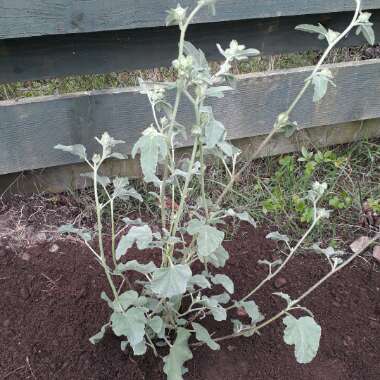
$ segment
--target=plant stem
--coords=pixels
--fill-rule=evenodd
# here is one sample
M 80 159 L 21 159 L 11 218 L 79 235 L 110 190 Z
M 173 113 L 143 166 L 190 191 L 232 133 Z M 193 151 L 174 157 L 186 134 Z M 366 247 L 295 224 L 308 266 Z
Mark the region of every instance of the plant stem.
M 94 164 L 94 174 L 93 178 L 94 184 L 94 193 L 96 208 L 97 221 L 98 231 L 98 241 L 100 253 L 101 260 L 101 264 L 106 274 L 106 276 L 116 301 L 119 302 L 118 293 L 114 284 L 111 276 L 108 270 L 106 260 L 103 242 L 102 225 L 101 210 L 101 206 L 99 200 L 98 187 L 97 178 L 98 174 L 98 170 L 100 165 Z
M 249 332 L 252 333 L 256 333 L 264 327 L 277 320 L 287 313 L 293 306 L 299 303 L 323 284 L 332 276 L 341 270 L 352 262 L 357 257 L 367 250 L 373 243 L 380 239 L 380 234 L 377 234 L 374 238 L 369 241 L 361 250 L 354 254 L 347 260 L 342 264 L 334 268 L 315 284 L 311 287 L 297 299 L 292 302 L 288 307 L 277 314 L 261 324 L 257 326 L 244 329 L 237 333 L 231 334 L 227 336 L 213 339 L 216 342 L 234 338 L 241 336 Z M 200 345 L 199 343 L 194 345 Z
M 267 282 L 271 280 L 281 272 L 297 251 L 305 240 L 310 234 L 313 230 L 320 219 L 320 217 L 317 217 L 313 222 L 309 228 L 302 237 L 297 243 L 291 250 L 291 251 L 287 257 L 284 261 L 274 272 L 269 274 L 260 284 L 244 297 L 239 302 L 243 302 L 250 298 L 250 297 L 263 287 Z M 227 308 L 227 310 L 233 309 L 237 306 L 233 305 Z
M 230 181 L 226 186 L 216 202 L 216 205 L 220 205 L 224 198 L 229 192 L 232 188 L 236 181 L 240 179 L 241 174 L 248 168 L 252 161 L 259 157 L 262 151 L 270 141 L 277 132 L 277 130 L 273 129 L 270 133 L 260 145 L 259 147 L 243 166 L 235 175 L 233 175 Z
M 111 224 L 111 230 L 112 248 L 111 246 L 112 256 L 115 269 L 117 266 L 116 252 L 115 243 L 116 238 L 115 235 L 115 229 L 114 210 L 114 201 L 111 197 L 110 204 Z
M 198 136 L 195 140 L 189 165 L 189 169 L 186 177 L 185 184 L 183 190 L 183 194 L 181 198 L 180 204 L 178 208 L 177 212 L 174 218 L 171 230 L 171 236 L 175 236 L 177 232 L 180 220 L 181 219 L 188 193 L 190 182 L 192 178 L 192 172 L 194 164 L 197 151 L 198 149 L 199 139 Z
M 206 220 L 209 221 L 209 210 L 206 197 L 205 182 L 205 177 L 206 165 L 204 155 L 204 151 L 203 144 L 202 141 L 199 145 L 200 165 L 201 194 L 203 206 L 204 210 L 205 210 Z M 194 109 L 196 116 L 196 122 L 200 127 L 201 122 L 201 118 L 200 109 L 201 109 L 203 105 L 203 101 L 200 102 L 200 104 L 197 100 L 194 104 Z
M 311 78 L 319 71 L 324 62 L 331 51 L 342 39 L 346 37 L 349 32 L 356 26 L 357 19 L 359 15 L 361 5 L 361 1 L 357 1 L 357 5 L 356 10 L 351 22 L 348 26 L 327 48 L 324 52 L 309 78 L 307 79 L 305 84 L 292 103 L 288 109 L 285 113 L 288 117 L 301 99 L 312 82 Z M 237 174 L 233 176 L 228 184 L 222 193 L 217 200 L 216 204 L 220 205 L 226 195 L 232 188 L 235 182 L 239 179 L 241 174 L 249 167 L 252 161 L 259 157 L 260 154 L 264 148 L 270 141 L 278 131 L 277 128 L 274 127 L 270 133 L 259 147 L 246 162 L 238 172 Z
M 174 147 L 172 137 L 173 130 L 176 120 L 181 99 L 182 94 L 184 90 L 185 84 L 181 79 L 177 79 L 177 90 L 175 102 L 172 115 L 168 135 L 169 133 L 170 141 L 169 148 L 172 152 L 172 156 L 170 164 L 173 173 L 175 169 L 175 158 Z M 188 27 L 191 21 L 203 6 L 202 2 L 198 4 L 193 10 L 188 17 L 186 21 L 183 25 L 180 25 L 180 34 L 178 58 L 179 59 L 183 56 L 184 50 L 184 46 L 186 34 Z M 168 175 L 169 170 L 168 166 L 168 162 L 166 162 L 164 171 L 164 175 L 160 191 L 161 215 L 161 220 L 162 228 L 166 228 L 166 210 L 165 205 L 166 187 L 166 183 Z M 187 195 L 187 189 L 186 194 L 182 194 L 181 201 L 182 204 L 184 199 Z M 172 187 L 172 199 L 174 192 L 175 194 L 174 188 L 175 184 L 173 182 Z M 175 234 L 178 227 L 178 222 L 175 222 L 175 229 L 174 227 Z M 171 216 L 172 220 L 174 211 L 172 207 Z M 175 218 L 177 221 L 177 215 L 182 213 L 182 209 L 181 212 L 176 214 Z M 171 203 L 174 204 L 174 198 Z M 190 169 L 192 170 L 193 162 Z M 188 185 L 185 184 L 185 189 Z M 178 83 L 179 80 L 182 83 Z M 173 224 L 170 226 L 173 227 Z

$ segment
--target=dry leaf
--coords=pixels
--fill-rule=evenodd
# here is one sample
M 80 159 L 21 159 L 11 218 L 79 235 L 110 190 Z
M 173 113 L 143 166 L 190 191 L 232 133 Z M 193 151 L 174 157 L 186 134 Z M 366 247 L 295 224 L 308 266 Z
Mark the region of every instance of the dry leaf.
M 363 250 L 368 244 L 370 240 L 370 238 L 366 236 L 361 236 L 361 237 L 354 241 L 350 246 L 351 250 L 355 253 L 357 253 Z
M 377 260 L 379 264 L 380 262 L 380 245 L 376 245 L 378 246 L 375 246 L 373 252 L 373 256 L 375 259 L 376 260 Z

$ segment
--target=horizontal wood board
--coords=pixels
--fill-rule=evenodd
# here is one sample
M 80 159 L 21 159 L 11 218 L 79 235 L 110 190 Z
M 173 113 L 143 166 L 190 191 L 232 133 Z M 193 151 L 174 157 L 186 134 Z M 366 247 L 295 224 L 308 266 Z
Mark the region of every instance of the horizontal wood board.
M 0 102 L 0 174 L 77 163 L 76 157 L 54 150 L 53 146 L 59 143 L 68 145 L 81 143 L 89 146 L 90 153 L 96 146 L 93 137 L 107 130 L 112 136 L 129 141 L 121 150 L 124 154 L 130 152 L 131 147 L 152 120 L 147 99 L 134 88 L 130 88 L 56 96 Z M 230 139 L 235 139 L 267 134 L 270 130 L 277 114 L 285 110 L 303 85 L 303 81 L 310 73 L 311 67 L 269 73 L 244 75 L 240 77 L 236 91 L 228 93 L 225 98 L 212 102 L 216 117 L 225 124 Z M 307 128 L 375 118 L 380 117 L 380 59 L 354 63 L 346 63 L 329 66 L 334 73 L 337 88 L 330 87 L 328 94 L 318 105 L 311 102 L 311 89 L 293 112 L 292 119 L 297 120 L 302 128 Z M 192 115 L 190 105 L 185 103 L 180 110 L 181 121 L 191 125 Z M 186 141 L 183 145 L 189 145 L 192 141 Z
M 317 148 L 340 144 L 351 143 L 360 139 L 371 139 L 380 137 L 380 119 L 373 119 L 360 122 L 353 122 L 329 126 L 323 126 L 305 129 L 298 132 L 290 138 L 280 135 L 275 136 L 264 150 L 261 156 L 269 156 L 283 154 L 296 151 L 300 151 L 303 146 L 310 148 Z M 72 164 L 27 172 L 9 174 L 0 176 L 0 194 L 5 195 L 17 193 L 31 193 L 50 192 L 57 193 L 67 191 L 73 191 L 91 186 L 91 182 L 80 174 L 88 172 L 88 166 L 84 164 Z M 126 160 L 108 160 L 102 168 L 102 174 L 109 176 L 127 176 L 131 178 L 141 178 L 142 174 L 137 160 L 130 159 Z M 234 144 L 243 150 L 243 160 L 250 155 L 253 149 L 257 148 L 266 136 L 262 135 L 243 139 L 235 140 Z M 178 155 L 189 154 L 189 147 L 177 150 Z
M 157 28 L 56 36 L 37 37 L 26 39 L 0 40 L 0 83 L 53 78 L 71 75 L 99 74 L 139 69 L 145 69 L 170 65 L 176 54 L 179 34 L 176 27 L 170 28 Z M 330 29 L 343 30 L 350 21 L 353 12 L 322 14 L 297 17 L 282 17 L 267 19 L 220 23 L 193 26 L 189 31 L 188 39 L 205 51 L 210 60 L 220 60 L 221 57 L 216 47 L 217 42 L 226 47 L 233 38 L 247 46 L 259 49 L 263 55 L 297 52 L 314 49 L 323 49 L 327 43 L 320 40 L 314 35 L 293 30 L 295 26 L 301 23 L 316 24 L 320 22 Z M 353 33 L 343 41 L 342 46 L 351 46 L 363 44 L 363 38 Z M 380 37 L 380 10 L 373 14 L 376 35 Z
M 4 39 L 57 34 L 82 33 L 111 30 L 133 29 L 163 26 L 166 15 L 166 10 L 177 6 L 178 0 L 107 0 L 0 0 L 0 39 Z M 217 6 L 217 14 L 214 18 L 205 10 L 195 19 L 195 23 L 203 23 L 297 15 L 308 14 L 350 11 L 354 9 L 356 5 L 354 0 L 312 0 L 219 0 Z M 363 9 L 380 9 L 380 0 L 363 0 Z M 180 2 L 185 6 L 192 6 L 196 2 L 192 0 L 185 0 Z

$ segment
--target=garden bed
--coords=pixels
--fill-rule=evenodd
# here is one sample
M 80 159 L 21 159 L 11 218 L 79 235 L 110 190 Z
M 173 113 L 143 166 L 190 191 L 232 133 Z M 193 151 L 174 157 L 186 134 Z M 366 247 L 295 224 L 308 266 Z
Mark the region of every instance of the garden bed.
M 0 379 L 92 379 L 155 380 L 162 379 L 162 361 L 150 354 L 142 358 L 120 351 L 120 340 L 110 334 L 95 347 L 87 339 L 96 333 L 109 315 L 107 305 L 100 298 L 100 292 L 108 287 L 102 271 L 81 243 L 73 239 L 64 241 L 44 234 L 38 242 L 15 249 L 5 236 L 0 243 Z M 221 351 L 212 351 L 205 347 L 194 350 L 194 360 L 188 363 L 189 373 L 187 379 L 217 380 L 241 379 L 376 380 L 380 378 L 380 280 L 379 267 L 373 259 L 360 258 L 309 297 L 303 304 L 313 311 L 322 328 L 321 348 L 315 360 L 309 365 L 296 364 L 293 348 L 285 345 L 282 339 L 283 329 L 282 322 L 272 324 L 258 335 L 221 342 Z M 232 256 L 224 270 L 236 284 L 235 297 L 243 296 L 266 275 L 266 268 L 256 264 L 259 259 L 277 259 L 276 244 L 265 239 L 266 231 L 243 224 L 232 240 L 224 244 Z M 326 262 L 319 255 L 303 253 L 297 256 L 280 278 L 272 284 L 267 284 L 266 289 L 255 299 L 266 316 L 272 315 L 283 307 L 283 300 L 270 294 L 277 290 L 296 296 L 313 284 L 328 271 Z M 231 329 L 230 323 L 209 322 L 205 325 L 218 336 L 226 335 Z M 140 261 L 148 261 L 154 253 L 148 251 L 143 253 L 131 250 L 130 257 L 138 256 Z

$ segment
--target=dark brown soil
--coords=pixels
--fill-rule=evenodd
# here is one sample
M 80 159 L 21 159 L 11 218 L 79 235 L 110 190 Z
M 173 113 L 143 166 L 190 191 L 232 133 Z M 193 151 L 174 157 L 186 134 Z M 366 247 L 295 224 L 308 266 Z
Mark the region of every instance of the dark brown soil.
M 109 309 L 99 297 L 102 290 L 107 288 L 103 273 L 83 245 L 74 241 L 58 241 L 59 251 L 55 253 L 48 252 L 53 242 L 39 243 L 16 254 L 4 241 L 0 247 L 0 379 L 69 379 L 78 380 L 91 379 L 156 380 L 163 379 L 161 361 L 150 355 L 144 358 L 135 358 L 120 351 L 119 339 L 109 334 L 98 346 L 92 346 L 88 340 L 108 318 Z M 185 376 L 187 380 L 273 379 L 288 380 L 380 380 L 380 278 L 379 265 L 358 258 L 357 262 L 314 293 L 305 303 L 314 313 L 322 328 L 322 335 L 320 351 L 316 359 L 309 365 L 296 364 L 292 347 L 285 345 L 282 339 L 283 326 L 281 321 L 262 331 L 262 335 L 223 342 L 221 351 L 214 352 L 204 347 L 195 350 L 193 361 L 187 363 L 190 373 Z M 243 295 L 265 276 L 265 269 L 256 264 L 258 259 L 275 259 L 275 245 L 264 238 L 265 233 L 243 225 L 234 241 L 225 244 L 231 255 L 226 271 L 234 280 L 237 288 L 236 297 Z M 320 257 L 312 254 L 298 256 L 275 285 L 294 297 L 311 285 L 326 272 L 327 266 Z M 267 316 L 272 315 L 283 306 L 283 301 L 270 294 L 277 290 L 274 284 L 269 284 L 255 300 Z M 231 325 L 212 322 L 208 327 L 216 332 L 216 336 L 227 335 Z

